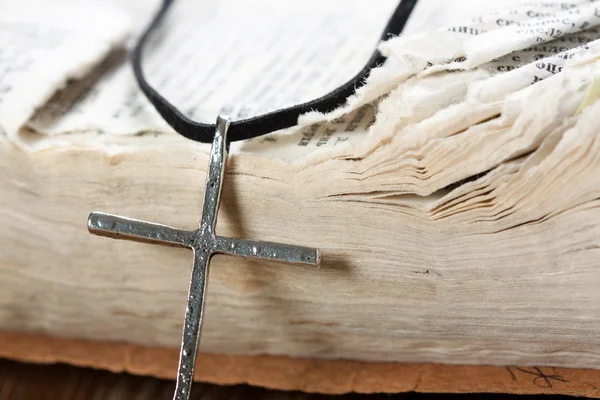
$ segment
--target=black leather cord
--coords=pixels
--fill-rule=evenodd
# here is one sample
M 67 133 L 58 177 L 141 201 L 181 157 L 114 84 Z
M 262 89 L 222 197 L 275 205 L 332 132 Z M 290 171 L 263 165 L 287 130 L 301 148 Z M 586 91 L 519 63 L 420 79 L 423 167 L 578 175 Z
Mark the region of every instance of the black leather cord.
M 256 137 L 296 125 L 299 115 L 312 111 L 326 113 L 332 111 L 346 102 L 347 98 L 353 94 L 357 88 L 363 85 L 371 69 L 380 65 L 386 60 L 377 49 L 362 70 L 347 82 L 326 95 L 311 101 L 275 111 L 259 116 L 232 122 L 228 131 L 228 141 L 237 141 Z M 189 139 L 200 142 L 209 143 L 213 140 L 215 125 L 196 122 L 188 118 L 156 91 L 146 80 L 141 65 L 142 53 L 151 33 L 161 22 L 174 0 L 163 0 L 162 5 L 138 41 L 132 53 L 133 70 L 137 81 L 141 89 L 162 117 L 176 132 Z M 401 33 L 418 0 L 402 0 L 391 17 L 381 36 L 381 41 Z

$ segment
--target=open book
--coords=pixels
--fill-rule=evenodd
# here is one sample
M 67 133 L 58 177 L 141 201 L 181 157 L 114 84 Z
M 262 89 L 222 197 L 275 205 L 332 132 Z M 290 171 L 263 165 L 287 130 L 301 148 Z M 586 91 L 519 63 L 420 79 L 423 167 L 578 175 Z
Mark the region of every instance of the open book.
M 600 4 L 592 1 L 507 2 L 497 6 L 478 1 L 450 2 L 421 0 L 402 35 L 379 44 L 388 59 L 342 108 L 328 115 L 306 114 L 295 128 L 232 145 L 217 230 L 222 235 L 319 247 L 324 261 L 321 270 L 216 257 L 212 263 L 201 349 L 205 352 L 371 360 L 490 364 L 535 364 L 586 367 L 600 367 L 600 101 Z M 86 216 L 94 209 L 193 230 L 199 220 L 209 146 L 186 140 L 168 129 L 140 94 L 122 52 L 156 5 L 143 2 L 91 4 L 65 1 L 28 8 L 6 4 L 0 18 L 0 158 L 0 329 L 103 341 L 118 341 L 161 347 L 178 348 L 191 261 L 188 251 L 103 239 L 86 233 Z M 144 61 L 150 82 L 195 120 L 212 123 L 217 113 L 227 111 L 235 120 L 321 96 L 352 76 L 368 58 L 395 1 L 297 1 L 280 8 L 267 1 L 228 1 L 178 3 Z

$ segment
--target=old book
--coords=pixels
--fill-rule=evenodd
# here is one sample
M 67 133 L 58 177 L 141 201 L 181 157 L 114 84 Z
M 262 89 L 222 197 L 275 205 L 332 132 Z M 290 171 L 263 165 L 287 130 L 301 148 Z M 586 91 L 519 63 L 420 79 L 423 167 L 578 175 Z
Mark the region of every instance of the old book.
M 389 59 L 343 108 L 328 115 L 306 115 L 296 128 L 232 146 L 217 230 L 224 235 L 320 247 L 324 263 L 320 270 L 218 257 L 212 263 L 201 351 L 210 353 L 372 361 L 551 366 L 593 368 L 600 366 L 599 319 L 600 156 L 598 139 L 600 11 L 594 2 L 519 3 L 463 21 L 425 1 L 419 4 L 405 34 L 379 45 Z M 124 11 L 104 5 L 96 12 L 98 27 L 65 25 L 63 11 L 47 5 L 43 13 L 24 13 L 16 6 L 0 17 L 15 56 L 3 58 L 0 68 L 9 69 L 17 55 L 22 64 L 0 77 L 0 153 L 0 330 L 159 348 L 176 348 L 179 344 L 191 259 L 187 251 L 93 237 L 86 232 L 86 216 L 95 209 L 193 230 L 199 217 L 209 147 L 183 139 L 164 126 L 140 96 L 118 50 L 138 28 Z M 260 43 L 247 26 L 224 31 L 212 64 L 204 65 L 207 77 L 196 75 L 202 52 L 196 47 L 221 20 L 216 16 L 186 42 L 169 45 L 197 27 L 192 2 L 182 4 L 172 16 L 177 23 L 146 61 L 149 73 L 171 98 L 197 120 L 215 114 L 224 103 L 233 117 L 260 113 L 325 92 L 356 72 L 378 38 L 378 22 L 395 5 L 391 1 L 374 8 L 366 1 L 355 1 L 353 8 L 307 2 L 270 17 L 281 22 L 272 42 L 286 54 L 274 62 L 269 79 L 240 87 L 243 78 L 231 72 L 262 67 L 250 64 L 256 55 L 242 52 L 236 60 L 225 43 Z M 257 18 L 270 2 L 247 8 L 234 1 L 222 3 L 231 27 Z M 338 32 L 311 57 L 295 48 L 286 51 L 285 42 L 296 37 L 309 42 L 327 30 Z M 89 5 L 69 6 L 73 16 L 90 14 Z M 323 23 L 306 24 L 320 14 Z

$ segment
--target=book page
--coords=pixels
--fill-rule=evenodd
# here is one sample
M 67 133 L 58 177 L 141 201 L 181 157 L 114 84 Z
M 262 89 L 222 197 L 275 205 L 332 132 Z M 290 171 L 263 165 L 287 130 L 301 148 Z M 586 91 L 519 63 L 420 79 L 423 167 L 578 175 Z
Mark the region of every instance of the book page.
M 289 3 L 287 7 L 272 7 L 272 0 L 264 0 L 250 4 L 237 0 L 216 2 L 177 2 L 160 32 L 155 35 L 155 47 L 149 49 L 144 67 L 151 83 L 190 118 L 211 124 L 218 113 L 226 113 L 235 119 L 250 117 L 319 97 L 345 82 L 358 72 L 375 49 L 382 30 L 397 4 L 397 0 L 385 0 L 375 4 L 366 0 L 315 2 L 297 1 Z M 122 65 L 116 69 L 71 109 L 69 102 L 54 102 L 40 113 L 30 125 L 36 131 L 51 134 L 76 131 L 99 130 L 113 134 L 130 134 L 149 130 L 170 131 L 138 89 L 129 65 Z M 422 0 L 408 22 L 404 35 L 435 29 L 440 21 L 459 20 L 462 15 L 438 0 Z M 315 142 L 321 144 L 351 142 L 349 136 L 330 141 L 325 137 Z M 305 145 L 307 136 L 323 135 L 306 133 L 299 147 L 312 148 Z M 475 2 L 463 0 L 465 10 Z M 353 117 L 348 120 L 352 127 L 356 124 Z
M 386 64 L 382 69 L 395 69 L 395 73 L 407 76 L 419 74 L 411 79 L 412 104 L 401 103 L 404 109 L 379 109 L 378 118 L 391 123 L 398 122 L 405 109 L 425 109 L 438 110 L 464 100 L 466 95 L 478 98 L 481 103 L 501 100 L 507 95 L 561 72 L 564 66 L 581 58 L 600 46 L 599 12 L 597 8 L 585 1 L 575 1 L 570 3 L 554 3 L 518 4 L 514 7 L 495 12 L 466 21 L 458 22 L 425 34 L 401 37 L 392 40 L 398 43 L 385 45 L 395 46 L 398 56 L 409 59 L 405 70 L 397 63 Z M 244 149 L 257 153 L 275 156 L 285 148 L 286 155 L 294 155 L 299 158 L 316 149 L 334 146 L 355 145 L 365 141 L 365 133 L 369 131 L 368 141 L 377 142 L 376 133 L 370 130 L 370 123 L 375 122 L 376 105 L 367 105 L 355 108 L 352 104 L 326 117 L 329 123 L 306 126 L 289 138 L 282 134 L 273 135 L 245 144 Z M 556 24 L 556 16 L 562 17 L 565 9 L 576 17 L 581 30 L 573 29 L 571 33 L 540 37 L 535 45 L 521 49 L 523 42 L 531 39 L 513 35 L 513 30 L 509 29 L 506 37 L 494 32 L 494 38 L 503 37 L 506 42 L 490 41 L 489 50 L 498 54 L 495 45 L 509 50 L 501 56 L 473 66 L 476 74 L 455 74 L 448 59 L 436 60 L 440 53 L 458 53 L 464 44 L 480 35 L 515 25 L 522 26 L 526 32 L 530 26 Z M 447 89 L 423 79 L 436 73 L 447 73 Z M 356 130 L 351 122 L 364 115 L 368 116 Z M 376 88 L 383 82 L 372 79 L 365 89 Z M 443 37 L 452 39 L 456 47 L 443 48 L 448 43 Z M 383 124 L 387 135 L 394 130 L 390 124 Z M 351 157 L 350 153 L 336 152 L 336 156 Z M 454 78 L 455 86 L 464 88 L 458 91 L 450 84 Z M 298 151 L 290 150 L 290 144 L 296 144 Z M 395 90 L 404 90 L 401 81 Z M 569 20 L 565 17 L 560 20 L 561 25 Z M 380 95 L 388 95 L 389 91 L 381 91 Z M 393 81 L 393 77 L 388 74 L 387 79 Z M 553 26 L 547 29 L 558 29 Z
M 351 78 L 361 69 L 376 48 L 382 30 L 396 5 L 397 0 L 383 0 L 374 5 L 369 0 L 292 1 L 284 7 L 276 6 L 272 0 L 248 2 L 237 0 L 176 2 L 162 27 L 154 36 L 154 43 L 147 49 L 144 68 L 149 80 L 161 93 L 190 118 L 205 123 L 213 123 L 218 113 L 225 113 L 234 119 L 243 119 L 311 100 L 327 93 Z M 115 134 L 129 134 L 147 130 L 166 130 L 166 126 L 139 90 L 128 63 L 118 67 L 98 84 L 97 88 L 59 119 L 55 113 L 42 115 L 31 124 L 36 130 L 51 134 L 68 131 L 101 130 Z
M 102 59 L 110 49 L 123 42 L 130 26 L 129 18 L 119 10 L 91 5 L 83 7 L 62 1 L 57 1 L 48 6 L 47 2 L 27 0 L 18 2 L 0 1 L 0 95 L 0 129 L 12 135 L 24 124 L 38 107 L 45 103 L 54 92 L 66 84 L 67 80 L 83 77 L 91 67 Z
M 382 30 L 397 4 L 397 0 L 387 0 L 375 3 L 365 0 L 317 2 L 313 0 L 290 2 L 287 7 L 273 7 L 273 1 L 263 0 L 250 4 L 237 0 L 200 2 L 186 1 L 176 2 L 165 24 L 155 36 L 154 45 L 149 47 L 143 66 L 152 84 L 190 118 L 211 124 L 218 113 L 227 113 L 235 119 L 253 116 L 316 98 L 330 91 L 355 75 L 374 51 Z M 55 97 L 28 125 L 38 132 L 54 135 L 70 132 L 86 131 L 128 135 L 147 131 L 170 132 L 170 128 L 161 119 L 138 89 L 129 64 L 118 64 L 95 84 L 72 85 L 67 92 Z M 375 107 L 367 106 L 328 126 L 311 126 L 291 136 L 284 134 L 270 135 L 240 146 L 252 151 L 277 154 L 285 147 L 285 159 L 295 159 L 317 149 L 359 142 L 374 119 Z M 409 35 L 437 28 L 439 23 L 464 18 L 464 13 L 448 7 L 438 0 L 421 0 L 409 20 L 404 33 Z M 144 7 L 136 1 L 128 1 L 123 6 L 149 18 L 153 5 Z M 462 0 L 463 9 L 470 10 L 474 0 Z M 146 20 L 138 18 L 140 30 Z
M 453 32 L 472 35 L 460 43 L 457 54 L 444 65 L 439 65 L 428 70 L 428 74 L 443 70 L 458 69 L 469 69 L 494 60 L 509 53 L 533 47 L 541 48 L 544 43 L 555 41 L 561 42 L 564 37 L 595 27 L 600 23 L 600 8 L 594 1 L 582 0 L 573 0 L 569 2 L 525 3 L 514 8 L 481 16 L 472 20 L 463 26 L 454 26 L 447 28 Z M 548 53 L 547 49 L 542 51 Z
M 217 2 L 177 2 L 162 29 L 155 35 L 153 44 L 148 47 L 144 68 L 152 84 L 189 117 L 210 124 L 218 113 L 227 113 L 235 119 L 253 116 L 313 99 L 330 91 L 354 75 L 369 57 L 389 16 L 396 5 L 396 1 L 382 1 L 376 6 L 365 0 L 346 2 L 293 2 L 284 8 L 273 8 L 271 0 L 262 0 L 249 6 L 238 0 L 228 0 Z M 599 21 L 596 5 L 584 0 L 556 3 L 527 3 L 512 0 L 513 7 L 497 10 L 501 6 L 465 0 L 454 8 L 436 0 L 423 0 L 415 10 L 403 35 L 384 44 L 381 49 L 392 58 L 381 70 L 393 70 L 384 78 L 395 83 L 394 74 L 408 76 L 447 70 L 461 62 L 447 63 L 463 50 L 476 49 L 481 52 L 464 67 L 482 69 L 489 77 L 507 75 L 496 94 L 517 90 L 560 71 L 562 65 L 575 55 L 585 53 L 587 43 L 599 38 L 595 27 Z M 112 135 L 129 135 L 143 132 L 172 133 L 138 89 L 129 64 L 118 63 L 92 87 L 84 85 L 84 92 L 69 96 L 56 96 L 28 125 L 36 131 L 50 135 L 60 135 L 66 132 L 100 132 Z M 376 107 L 370 103 L 394 87 L 369 78 L 359 100 L 325 118 L 334 123 L 308 126 L 262 137 L 233 146 L 232 150 L 242 150 L 294 160 L 320 149 L 360 143 L 375 118 Z M 393 63 L 398 57 L 412 60 L 407 68 Z M 460 21 L 461 8 L 472 18 Z M 569 21 L 568 29 L 556 32 L 565 21 Z M 476 18 L 474 12 L 489 11 L 484 15 Z M 535 46 L 526 47 L 535 38 Z M 542 33 L 531 31 L 541 27 Z

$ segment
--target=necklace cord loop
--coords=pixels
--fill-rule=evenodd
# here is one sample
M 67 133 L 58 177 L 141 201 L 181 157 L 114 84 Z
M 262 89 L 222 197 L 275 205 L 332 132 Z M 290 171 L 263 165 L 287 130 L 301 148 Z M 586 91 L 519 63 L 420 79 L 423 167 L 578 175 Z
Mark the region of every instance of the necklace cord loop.
M 351 79 L 331 92 L 316 99 L 254 117 L 232 122 L 229 129 L 229 142 L 249 139 L 296 125 L 300 115 L 313 111 L 324 113 L 330 112 L 343 105 L 347 100 L 359 87 L 363 86 L 368 75 L 372 69 L 381 65 L 387 59 L 376 49 L 365 66 Z M 163 0 L 162 5 L 146 28 L 133 49 L 131 60 L 135 77 L 141 90 L 166 122 L 177 132 L 188 139 L 204 143 L 212 143 L 216 125 L 197 122 L 188 118 L 149 84 L 143 72 L 141 62 L 144 48 L 152 33 L 163 20 L 174 0 Z M 379 40 L 386 40 L 390 37 L 400 35 L 418 0 L 401 0 L 388 22 Z

